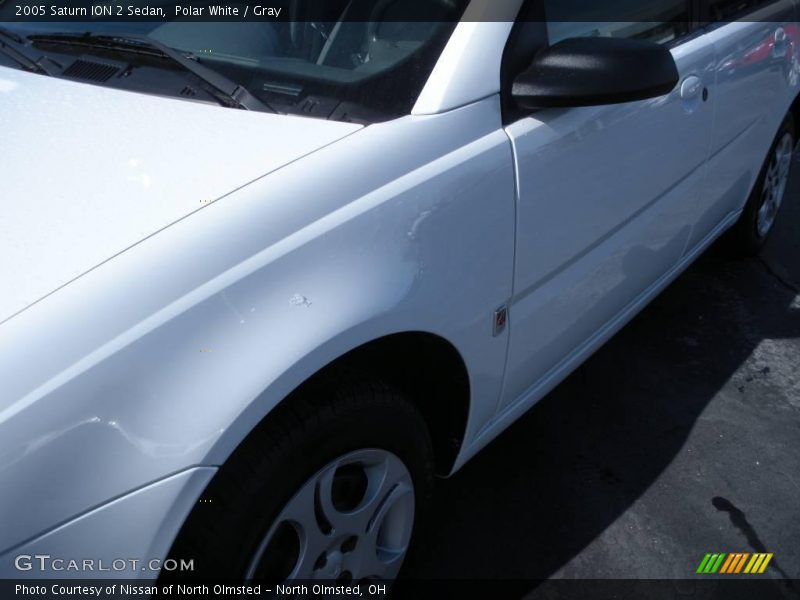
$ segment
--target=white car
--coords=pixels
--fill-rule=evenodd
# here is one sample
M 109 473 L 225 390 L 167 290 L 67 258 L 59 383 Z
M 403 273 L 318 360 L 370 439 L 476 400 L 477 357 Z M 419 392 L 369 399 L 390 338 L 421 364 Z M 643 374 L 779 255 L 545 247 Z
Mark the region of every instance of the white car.
M 393 579 L 398 573 L 436 476 L 457 470 L 585 360 L 726 231 L 735 250 L 755 253 L 769 235 L 783 199 L 797 133 L 800 44 L 794 0 L 615 1 L 616 20 L 600 21 L 559 0 L 425 0 L 431 23 L 404 17 L 409 0 L 374 2 L 329 0 L 325 20 L 266 23 L 149 23 L 5 22 L 0 30 L 0 516 L 0 575 L 13 578 L 211 576 L 268 581 Z M 293 1 L 298 16 L 308 0 Z

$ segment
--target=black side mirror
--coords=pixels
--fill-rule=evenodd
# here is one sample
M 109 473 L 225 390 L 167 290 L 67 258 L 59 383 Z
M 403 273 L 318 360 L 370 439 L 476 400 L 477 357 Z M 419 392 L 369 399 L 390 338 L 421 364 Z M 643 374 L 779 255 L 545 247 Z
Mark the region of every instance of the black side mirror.
M 512 96 L 519 108 L 527 110 L 556 107 L 574 107 L 613 104 L 653 98 L 666 94 L 673 90 L 679 81 L 679 74 L 674 60 L 668 49 L 655 43 L 626 39 L 605 37 L 568 38 L 540 52 L 529 67 L 513 81 Z

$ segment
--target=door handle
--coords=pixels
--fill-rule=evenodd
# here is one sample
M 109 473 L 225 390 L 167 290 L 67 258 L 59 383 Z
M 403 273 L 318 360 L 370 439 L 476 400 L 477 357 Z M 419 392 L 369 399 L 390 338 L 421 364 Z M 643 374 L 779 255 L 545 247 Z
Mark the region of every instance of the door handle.
M 788 47 L 789 37 L 786 31 L 783 27 L 778 27 L 774 34 L 773 55 L 776 59 L 785 56 Z
M 682 82 L 680 90 L 680 95 L 683 100 L 692 100 L 698 97 L 702 94 L 705 100 L 707 93 L 704 93 L 704 88 L 702 80 L 697 76 L 693 75 L 688 77 Z

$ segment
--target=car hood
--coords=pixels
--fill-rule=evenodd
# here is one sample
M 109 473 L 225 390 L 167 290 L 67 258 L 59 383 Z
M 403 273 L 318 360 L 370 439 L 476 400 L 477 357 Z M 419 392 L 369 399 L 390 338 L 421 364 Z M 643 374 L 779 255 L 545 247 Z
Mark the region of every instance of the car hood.
M 0 323 L 53 291 L 138 242 L 229 193 L 359 129 L 359 125 L 238 110 L 111 89 L 37 75 L 0 67 L 0 251 Z

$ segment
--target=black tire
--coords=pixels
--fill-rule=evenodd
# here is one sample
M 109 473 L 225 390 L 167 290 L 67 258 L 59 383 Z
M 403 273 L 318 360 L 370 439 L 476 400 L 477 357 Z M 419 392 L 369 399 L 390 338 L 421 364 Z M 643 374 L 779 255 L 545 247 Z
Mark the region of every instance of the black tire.
M 727 246 L 734 255 L 741 256 L 753 256 L 758 254 L 768 239 L 774 227 L 769 230 L 765 235 L 760 235 L 758 229 L 758 213 L 764 201 L 763 197 L 764 185 L 769 166 L 778 144 L 788 131 L 792 136 L 794 145 L 796 143 L 795 124 L 791 112 L 783 122 L 770 148 L 761 171 L 739 220 L 729 232 L 726 238 Z
M 415 530 L 423 517 L 433 488 L 434 466 L 432 447 L 425 421 L 412 403 L 381 382 L 363 382 L 351 377 L 342 380 L 320 379 L 279 406 L 240 446 L 214 477 L 202 498 L 185 523 L 170 553 L 172 559 L 195 560 L 192 573 L 162 573 L 162 580 L 224 579 L 241 582 L 259 544 L 283 508 L 306 482 L 330 462 L 353 451 L 370 448 L 390 451 L 402 461 L 413 481 L 415 500 Z

